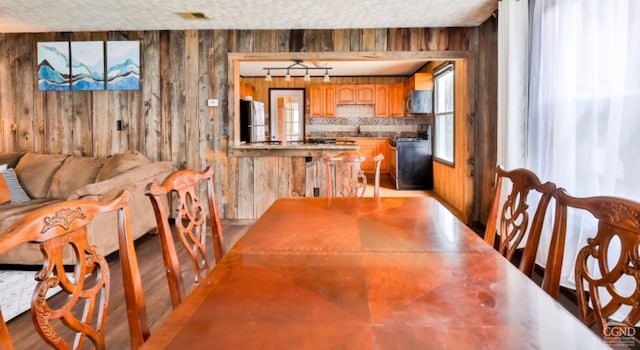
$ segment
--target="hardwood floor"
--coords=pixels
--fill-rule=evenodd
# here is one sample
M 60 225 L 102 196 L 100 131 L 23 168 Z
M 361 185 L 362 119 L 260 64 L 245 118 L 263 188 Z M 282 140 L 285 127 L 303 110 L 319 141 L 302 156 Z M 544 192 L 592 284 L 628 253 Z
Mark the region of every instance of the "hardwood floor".
M 162 259 L 158 237 L 153 235 L 145 235 L 136 241 L 136 247 L 145 295 L 145 299 L 151 331 L 162 321 L 171 310 L 171 304 L 163 267 Z M 106 330 L 106 342 L 109 349 L 130 349 L 129 331 L 124 300 L 124 290 L 122 286 L 121 268 L 118 255 L 115 253 L 107 257 L 111 271 L 111 291 Z M 7 324 L 15 349 L 43 349 L 47 347 L 35 330 L 28 311 L 11 320 Z M 222 220 L 226 248 L 233 246 L 254 221 L 234 221 Z M 185 273 L 185 282 L 193 281 L 192 274 Z M 51 298 L 52 302 L 60 302 L 61 298 L 55 299 L 60 294 Z M 188 289 L 194 288 L 192 284 Z

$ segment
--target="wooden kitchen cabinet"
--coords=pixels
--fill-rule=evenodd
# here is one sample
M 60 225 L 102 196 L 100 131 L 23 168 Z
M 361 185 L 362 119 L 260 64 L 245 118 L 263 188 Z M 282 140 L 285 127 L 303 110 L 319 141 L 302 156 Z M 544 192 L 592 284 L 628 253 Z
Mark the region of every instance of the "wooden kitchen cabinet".
M 336 104 L 355 104 L 356 96 L 355 85 L 336 85 L 335 90 Z
M 343 84 L 341 85 L 336 85 L 335 95 L 336 97 L 336 104 L 375 104 L 375 84 L 359 84 L 355 85 L 351 84 Z
M 373 174 L 375 171 L 375 163 L 371 158 L 378 154 L 382 153 L 385 156 L 381 163 L 381 174 L 385 174 L 389 172 L 389 139 L 373 138 L 356 138 L 356 144 L 360 146 L 359 152 L 367 156 L 367 160 L 361 164 L 362 171 L 368 174 Z
M 375 117 L 400 117 L 404 116 L 404 83 L 397 83 L 395 84 L 379 84 L 375 85 Z
M 319 84 L 314 84 L 309 86 L 309 95 L 310 107 L 309 112 L 311 117 L 335 117 L 336 115 L 335 85 Z
M 390 116 L 390 112 L 389 103 L 390 103 L 389 96 L 389 90 L 390 84 L 375 84 L 376 94 L 376 98 L 375 96 L 376 101 L 375 105 L 374 112 L 375 117 L 385 117 Z
M 253 99 L 255 97 L 256 91 L 254 86 L 244 82 L 240 82 L 240 98 L 244 100 L 245 99 L 249 96 Z
M 389 84 L 388 102 L 389 108 L 389 116 L 394 117 L 403 117 L 405 114 L 404 83 L 397 83 L 395 84 Z
M 356 86 L 356 104 L 375 104 L 376 100 L 375 89 L 375 84 L 361 84 Z

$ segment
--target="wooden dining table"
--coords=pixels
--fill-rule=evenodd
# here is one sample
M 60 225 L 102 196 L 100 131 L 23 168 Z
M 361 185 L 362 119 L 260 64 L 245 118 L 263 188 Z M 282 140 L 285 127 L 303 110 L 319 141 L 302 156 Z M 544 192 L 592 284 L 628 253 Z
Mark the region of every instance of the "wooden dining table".
M 600 338 L 499 254 L 433 197 L 394 198 L 284 198 L 276 200 L 175 311 L 154 330 L 142 349 L 495 349 L 609 349 Z

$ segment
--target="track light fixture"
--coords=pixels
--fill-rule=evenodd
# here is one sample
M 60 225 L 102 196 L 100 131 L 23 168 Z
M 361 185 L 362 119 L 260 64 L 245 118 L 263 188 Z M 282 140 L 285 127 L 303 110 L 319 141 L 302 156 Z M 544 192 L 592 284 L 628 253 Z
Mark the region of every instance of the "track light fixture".
M 331 67 L 310 67 L 302 63 L 303 61 L 299 59 L 293 59 L 294 63 L 286 67 L 264 67 L 263 69 L 267 71 L 265 77 L 265 81 L 272 81 L 272 77 L 270 72 L 273 70 L 287 70 L 284 79 L 286 81 L 291 81 L 291 70 L 305 70 L 304 81 L 310 81 L 311 79 L 310 70 L 323 70 L 325 71 L 323 79 L 323 82 L 330 82 L 328 70 L 333 68 Z

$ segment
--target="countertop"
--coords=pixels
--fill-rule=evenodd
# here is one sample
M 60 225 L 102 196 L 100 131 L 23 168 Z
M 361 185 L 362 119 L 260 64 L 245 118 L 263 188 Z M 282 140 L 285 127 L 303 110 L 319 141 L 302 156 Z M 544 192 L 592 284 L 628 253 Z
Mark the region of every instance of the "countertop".
M 359 145 L 355 144 L 318 144 L 296 143 L 290 144 L 246 144 L 231 146 L 229 155 L 238 157 L 247 156 L 320 156 L 326 153 L 331 154 L 335 154 L 346 151 L 354 151 L 359 150 Z

